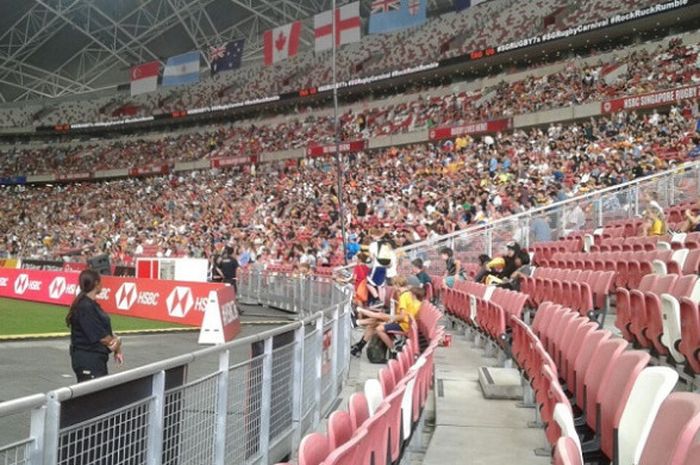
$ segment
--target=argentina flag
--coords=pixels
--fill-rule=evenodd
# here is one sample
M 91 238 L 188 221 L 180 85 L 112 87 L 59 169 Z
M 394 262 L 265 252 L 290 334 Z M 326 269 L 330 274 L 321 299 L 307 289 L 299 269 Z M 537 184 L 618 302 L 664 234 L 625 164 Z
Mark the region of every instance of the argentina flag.
M 194 51 L 168 58 L 163 75 L 162 86 L 172 86 L 189 84 L 193 84 L 199 82 L 200 56 L 200 51 Z

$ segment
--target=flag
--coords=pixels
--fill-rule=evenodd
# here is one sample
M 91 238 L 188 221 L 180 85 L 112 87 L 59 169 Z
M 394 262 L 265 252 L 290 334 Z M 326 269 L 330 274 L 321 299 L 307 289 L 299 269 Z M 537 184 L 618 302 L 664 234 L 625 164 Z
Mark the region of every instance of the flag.
M 487 0 L 455 0 L 454 3 L 455 10 L 459 12 L 473 6 L 475 6 Z
M 380 13 L 384 12 L 385 13 L 394 10 L 396 11 L 400 9 L 400 0 L 373 0 L 371 6 L 371 13 Z
M 197 83 L 199 79 L 200 51 L 194 51 L 168 58 L 163 75 L 162 86 L 172 86 Z
M 158 76 L 160 71 L 160 61 L 152 61 L 150 62 L 134 66 L 130 70 L 131 95 L 133 96 L 149 92 L 155 91 L 157 87 Z
M 295 22 L 281 26 L 265 31 L 264 36 L 264 61 L 267 66 L 296 55 L 298 50 L 301 27 L 301 21 L 295 21 Z
M 232 41 L 227 44 L 210 48 L 210 56 L 211 72 L 215 73 L 223 71 L 238 69 L 241 65 L 241 61 L 245 40 L 244 38 Z
M 361 24 L 359 8 L 359 2 L 355 2 L 336 8 L 335 13 L 336 30 L 335 39 L 337 46 L 360 41 L 361 37 Z M 317 52 L 332 48 L 332 31 L 333 23 L 332 10 L 328 10 L 314 16 L 315 48 Z
M 373 34 L 378 33 L 386 33 L 421 25 L 426 22 L 426 8 L 427 0 L 374 0 L 371 5 L 372 8 L 369 21 L 369 33 Z

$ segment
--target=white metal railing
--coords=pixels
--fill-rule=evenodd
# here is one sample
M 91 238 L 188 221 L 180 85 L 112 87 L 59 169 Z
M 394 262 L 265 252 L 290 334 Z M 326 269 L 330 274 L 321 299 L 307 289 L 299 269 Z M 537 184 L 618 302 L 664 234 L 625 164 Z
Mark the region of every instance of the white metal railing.
M 410 245 L 399 250 L 399 270 L 406 273 L 410 272 L 410 260 L 419 257 L 423 259 L 431 273 L 440 273 L 444 271 L 444 265 L 439 255 L 439 250 L 450 246 L 461 261 L 477 262 L 479 254 L 498 255 L 509 241 L 519 242 L 523 247 L 529 247 L 537 242 L 556 240 L 576 231 L 597 229 L 613 221 L 637 217 L 647 208 L 648 200 L 653 199 L 665 208 L 684 201 L 694 201 L 700 198 L 700 162 L 688 162 L 673 169 L 540 207 L 499 219 L 486 224 L 476 225 L 453 233 Z M 580 208 L 584 220 L 582 224 L 573 224 L 571 220 L 575 211 Z M 335 271 L 347 270 L 351 266 L 339 268 Z
M 341 388 L 349 367 L 350 325 L 350 292 L 332 281 L 313 280 L 311 284 L 301 285 L 298 278 L 280 275 L 265 282 L 267 289 L 239 286 L 242 300 L 255 303 L 258 296 L 247 293 L 253 289 L 267 301 L 272 296 L 284 295 L 284 289 L 300 285 L 306 292 L 323 294 L 321 298 L 297 302 L 299 313 L 306 315 L 298 321 L 262 333 L 91 381 L 36 395 L 0 403 L 0 423 L 29 423 L 28 432 L 17 431 L 0 437 L 0 465 L 136 464 L 268 464 L 279 460 L 297 448 L 303 434 L 315 428 L 331 407 Z M 258 279 L 257 272 L 248 270 L 244 275 L 250 283 Z M 182 373 L 181 382 L 174 382 L 177 373 Z M 76 403 L 85 403 L 77 414 Z M 12 431 L 4 424 L 2 431 Z M 128 401 L 122 398 L 127 391 Z

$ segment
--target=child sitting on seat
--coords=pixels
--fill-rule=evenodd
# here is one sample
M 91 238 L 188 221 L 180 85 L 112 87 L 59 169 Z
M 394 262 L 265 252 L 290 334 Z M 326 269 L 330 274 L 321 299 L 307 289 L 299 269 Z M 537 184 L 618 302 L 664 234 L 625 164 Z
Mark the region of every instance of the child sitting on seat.
M 359 357 L 367 342 L 376 334 L 394 354 L 395 348 L 393 339 L 388 333 L 399 333 L 408 334 L 410 327 L 410 317 L 416 318 L 421 305 L 420 299 L 424 296 L 424 290 L 420 288 L 408 288 L 407 279 L 401 275 L 394 279 L 393 284 L 399 296 L 396 302 L 396 315 L 391 315 L 362 308 L 357 309 L 359 318 L 357 324 L 366 328 L 362 339 L 352 347 L 351 352 L 353 356 Z

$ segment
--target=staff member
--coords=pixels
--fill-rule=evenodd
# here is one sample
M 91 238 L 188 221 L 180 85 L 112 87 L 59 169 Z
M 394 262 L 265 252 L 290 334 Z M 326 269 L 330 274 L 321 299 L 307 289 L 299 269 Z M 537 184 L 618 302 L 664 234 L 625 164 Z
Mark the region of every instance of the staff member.
M 110 353 L 114 353 L 115 360 L 120 366 L 124 360 L 122 350 L 121 340 L 113 335 L 110 318 L 101 308 L 95 299 L 102 289 L 100 275 L 93 270 L 88 269 L 81 272 L 79 278 L 80 292 L 73 302 L 66 317 L 66 324 L 71 330 L 71 341 L 70 352 L 72 367 L 79 382 L 108 375 L 107 364 Z
M 218 271 L 224 282 L 233 286 L 235 291 L 237 292 L 237 270 L 239 266 L 237 259 L 233 255 L 234 251 L 232 247 L 227 246 L 218 264 Z

